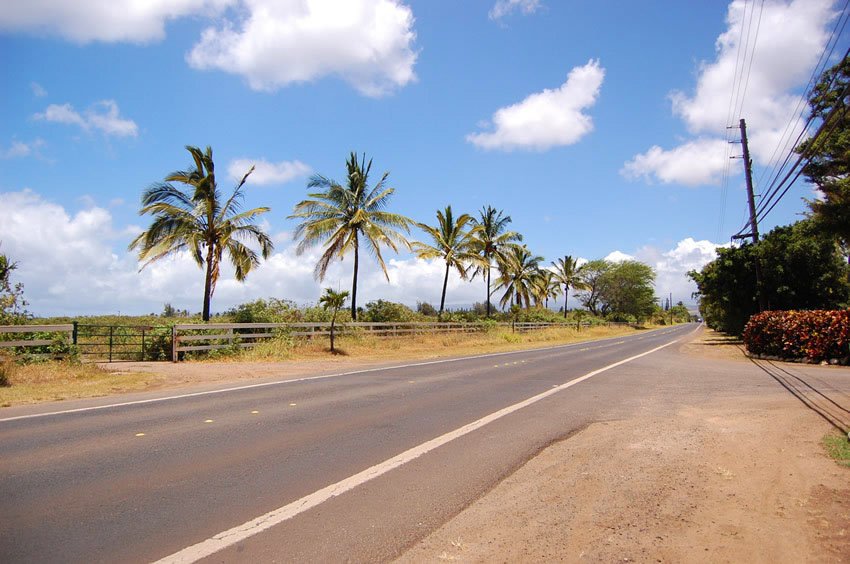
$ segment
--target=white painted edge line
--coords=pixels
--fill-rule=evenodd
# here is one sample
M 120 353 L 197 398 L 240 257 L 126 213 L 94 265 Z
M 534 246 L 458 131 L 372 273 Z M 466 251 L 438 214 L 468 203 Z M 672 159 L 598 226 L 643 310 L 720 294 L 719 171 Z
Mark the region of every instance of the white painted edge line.
M 490 414 L 466 425 L 423 443 L 389 459 L 360 472 L 247 522 L 217 534 L 204 541 L 188 547 L 155 562 L 154 564 L 170 564 L 195 562 L 271 528 L 332 498 L 338 496 L 411 461 L 435 449 L 501 418 L 606 371 L 653 353 L 680 341 L 677 339 L 660 346 L 593 371 L 539 394 Z
M 0 423 L 14 421 L 110 409 L 114 408 L 148 404 L 245 390 L 316 380 L 334 378 L 359 374 L 463 361 L 533 352 L 570 348 L 591 343 L 602 343 L 623 337 L 613 337 L 594 341 L 584 341 L 576 343 L 515 351 L 510 351 L 421 362 L 364 369 L 346 372 L 305 377 L 239 386 L 154 398 L 48 412 L 0 418 Z M 669 333 L 670 329 L 656 329 L 660 335 Z M 627 339 L 634 339 L 634 336 L 628 336 Z

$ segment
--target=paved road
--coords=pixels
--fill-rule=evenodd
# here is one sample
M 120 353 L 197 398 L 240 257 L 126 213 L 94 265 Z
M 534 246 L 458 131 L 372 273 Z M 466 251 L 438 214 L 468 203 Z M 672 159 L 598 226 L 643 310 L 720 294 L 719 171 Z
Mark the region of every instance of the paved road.
M 672 346 L 617 366 L 569 387 L 555 388 L 576 378 L 680 339 L 694 330 L 692 325 L 652 331 L 636 336 L 554 348 L 412 365 L 193 396 L 117 406 L 46 415 L 44 406 L 28 410 L 39 416 L 9 419 L 27 410 L 0 410 L 0 562 L 137 562 L 158 560 L 347 479 L 413 448 L 541 393 L 552 394 L 457 437 L 400 466 L 300 513 L 261 533 L 247 536 L 211 556 L 210 561 L 373 561 L 391 558 L 469 504 L 541 449 L 595 421 L 626 416 L 637 411 L 663 387 L 668 397 L 719 389 L 716 379 L 694 378 Z M 777 387 L 765 377 L 763 385 Z

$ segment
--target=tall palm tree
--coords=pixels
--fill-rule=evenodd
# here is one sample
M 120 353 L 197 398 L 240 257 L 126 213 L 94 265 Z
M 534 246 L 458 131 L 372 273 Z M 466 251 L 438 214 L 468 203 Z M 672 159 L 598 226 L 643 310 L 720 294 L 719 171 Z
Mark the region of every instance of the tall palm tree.
M 497 210 L 489 205 L 480 210 L 479 217 L 472 220 L 478 228 L 474 243 L 476 251 L 483 260 L 482 264 L 477 267 L 473 277 L 480 272 L 486 279 L 487 290 L 486 305 L 487 318 L 491 313 L 491 269 L 494 261 L 498 262 L 502 257 L 504 248 L 511 243 L 522 241 L 522 235 L 514 231 L 507 230 L 507 226 L 512 221 L 510 216 L 505 216 L 502 210 Z
M 389 276 L 381 252 L 381 247 L 385 245 L 397 253 L 399 245 L 409 249 L 409 243 L 400 231 L 408 234 L 413 221 L 405 216 L 384 211 L 394 190 L 385 186 L 389 173 L 385 172 L 377 183 L 371 189 L 367 183 L 373 161 L 365 162 L 365 153 L 359 163 L 356 152 L 352 152 L 346 162 L 347 179 L 345 186 L 322 175 L 313 175 L 308 184 L 308 188 L 324 190 L 308 194 L 311 199 L 304 200 L 297 204 L 289 218 L 302 220 L 295 232 L 295 239 L 301 239 L 297 249 L 298 254 L 320 243 L 325 244 L 326 249 L 314 268 L 314 275 L 319 281 L 323 280 L 331 261 L 335 259 L 341 259 L 349 252 L 354 252 L 353 278 L 351 296 L 351 318 L 356 321 L 356 304 L 360 246 L 362 241 L 370 253 L 374 255 L 388 280 Z
M 538 305 L 542 301 L 545 303 L 544 307 L 548 309 L 548 302 L 550 298 L 556 298 L 560 293 L 560 284 L 553 271 L 547 268 L 543 268 L 538 270 L 533 279 L 533 283 L 535 299 Z
M 335 324 L 338 311 L 344 306 L 345 301 L 349 295 L 349 291 L 336 291 L 331 288 L 326 288 L 324 294 L 319 298 L 319 303 L 323 308 L 332 310 L 332 317 L 330 329 L 330 352 L 335 353 Z
M 581 268 L 577 264 L 577 260 L 567 254 L 564 258 L 551 263 L 555 269 L 554 272 L 555 278 L 559 284 L 563 285 L 565 297 L 564 310 L 564 317 L 567 318 L 567 302 L 570 289 L 583 290 L 589 288 L 581 279 Z
M 442 290 L 438 319 L 441 319 L 444 309 L 448 278 L 450 270 L 454 268 L 463 280 L 467 280 L 469 264 L 481 264 L 481 259 L 474 249 L 474 241 L 477 227 L 466 230 L 467 226 L 475 223 L 473 217 L 464 213 L 455 219 L 450 205 L 443 211 L 438 209 L 437 214 L 438 225 L 434 227 L 424 224 L 417 224 L 433 241 L 433 245 L 420 242 L 412 242 L 412 249 L 419 258 L 426 259 L 441 258 L 445 260 L 446 266 Z
M 138 249 L 138 259 L 144 262 L 142 268 L 156 261 L 187 249 L 199 267 L 205 268 L 203 308 L 203 320 L 208 322 L 210 315 L 210 304 L 220 272 L 222 257 L 226 253 L 234 267 L 237 281 L 244 281 L 249 272 L 259 265 L 259 256 L 245 243 L 254 242 L 258 244 L 263 258 L 268 258 L 273 249 L 273 242 L 253 221 L 260 215 L 269 211 L 269 207 L 259 207 L 241 212 L 244 195 L 242 189 L 253 167 L 243 177 L 229 197 L 224 201 L 216 183 L 212 150 L 209 146 L 202 152 L 198 147 L 186 146 L 193 159 L 194 168 L 174 172 L 165 177 L 165 181 L 151 186 L 142 194 L 140 215 L 151 214 L 154 220 L 149 228 L 137 236 L 129 245 L 130 250 Z M 187 186 L 185 191 L 170 183 L 178 182 Z
M 504 306 L 514 300 L 516 305 L 530 307 L 533 292 L 534 278 L 539 268 L 539 264 L 544 260 L 541 256 L 533 255 L 526 245 L 511 244 L 506 249 L 498 266 L 500 271 L 499 287 L 506 288 L 499 305 Z

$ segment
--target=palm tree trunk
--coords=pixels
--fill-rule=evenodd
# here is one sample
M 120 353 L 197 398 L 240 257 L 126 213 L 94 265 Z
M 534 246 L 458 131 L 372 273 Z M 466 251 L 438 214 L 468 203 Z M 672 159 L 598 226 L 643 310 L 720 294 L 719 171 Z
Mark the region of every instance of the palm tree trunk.
M 488 265 L 487 270 L 487 288 L 486 311 L 486 315 L 488 319 L 491 314 L 491 306 L 490 302 L 491 296 L 491 290 L 490 292 L 491 285 L 490 268 Z
M 357 234 L 355 232 L 354 255 L 353 280 L 352 289 L 351 314 L 352 321 L 356 322 L 357 320 L 356 300 L 357 296 L 357 282 L 359 262 L 359 247 Z
M 330 329 L 330 350 L 332 353 L 335 352 L 334 343 L 334 336 L 335 336 L 334 332 L 335 326 L 336 310 L 335 310 L 333 315 L 331 324 Z
M 441 297 L 440 309 L 438 315 L 438 321 L 441 321 L 442 316 L 444 309 L 447 284 L 449 273 L 450 267 L 447 261 Z
M 212 290 L 212 271 L 213 251 L 209 244 L 207 247 L 207 253 L 204 294 L 202 317 L 203 321 L 208 322 L 210 318 L 210 306 Z
M 568 297 L 569 285 L 565 284 L 565 294 L 564 315 L 565 320 L 567 317 L 567 305 Z

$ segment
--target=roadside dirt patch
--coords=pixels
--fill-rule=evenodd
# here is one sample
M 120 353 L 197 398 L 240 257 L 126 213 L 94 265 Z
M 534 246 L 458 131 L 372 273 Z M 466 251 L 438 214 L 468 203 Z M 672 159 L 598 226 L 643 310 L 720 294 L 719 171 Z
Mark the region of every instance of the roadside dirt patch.
M 672 416 L 639 416 L 627 420 L 596 423 L 541 453 L 475 503 L 405 553 L 397 562 L 467 561 L 472 562 L 561 561 L 572 562 L 850 562 L 850 470 L 839 466 L 825 454 L 820 440 L 832 427 L 796 398 L 778 391 L 769 394 L 746 396 L 679 408 Z M 736 340 L 706 329 L 678 348 L 685 354 L 724 361 L 750 362 Z
M 642 418 L 594 424 L 574 436 L 545 450 L 496 488 L 401 557 L 398 562 L 447 561 L 486 562 L 548 561 L 637 562 L 849 562 L 850 554 L 850 473 L 825 456 L 819 442 L 828 428 L 818 417 L 792 400 L 781 396 L 768 399 L 753 397 L 706 406 L 684 408 L 671 418 Z

